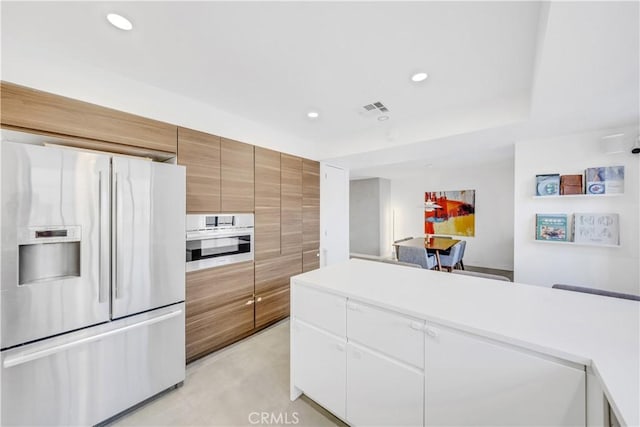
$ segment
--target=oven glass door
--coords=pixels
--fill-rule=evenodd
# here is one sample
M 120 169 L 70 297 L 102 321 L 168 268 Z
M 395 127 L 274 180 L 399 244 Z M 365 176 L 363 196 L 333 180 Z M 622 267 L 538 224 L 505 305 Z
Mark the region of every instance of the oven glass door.
M 211 237 L 199 240 L 186 241 L 186 261 L 188 262 L 246 253 L 251 253 L 251 234 L 242 234 L 242 235 Z

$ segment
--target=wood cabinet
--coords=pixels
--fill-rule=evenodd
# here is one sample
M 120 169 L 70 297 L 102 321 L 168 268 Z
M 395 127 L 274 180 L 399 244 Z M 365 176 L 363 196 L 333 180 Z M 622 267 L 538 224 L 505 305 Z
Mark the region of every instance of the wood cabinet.
M 320 189 L 319 162 L 303 159 L 302 169 L 303 193 L 302 205 L 303 215 L 302 219 L 303 227 L 303 272 L 309 271 L 319 268 L 320 224 Z
M 302 226 L 302 159 L 298 157 L 285 154 L 281 154 L 281 253 L 284 255 L 302 253 L 302 247 L 303 233 Z
M 289 315 L 289 306 L 290 296 L 289 286 L 287 286 L 276 290 L 256 295 L 255 300 L 255 328 L 257 329 L 268 325 Z
M 585 399 L 586 375 L 583 366 L 576 366 L 504 344 L 498 343 L 443 327 L 428 324 L 426 329 L 425 376 L 426 380 L 425 409 L 425 425 L 513 425 L 570 426 L 585 425 Z
M 3 126 L 25 131 L 40 131 L 65 136 L 84 138 L 93 141 L 93 148 L 108 151 L 119 151 L 94 145 L 98 141 L 171 153 L 176 153 L 177 145 L 177 128 L 173 125 L 73 99 L 6 82 L 0 82 L 1 122 Z
M 227 213 L 254 212 L 254 146 L 225 138 L 221 138 L 221 211 Z
M 281 158 L 280 153 L 259 147 L 255 147 L 255 228 L 254 232 L 255 240 L 254 252 L 256 261 L 273 258 L 280 256 L 281 230 Z
M 253 303 L 254 281 L 254 268 L 253 261 L 235 264 L 187 273 L 186 282 L 186 339 L 187 361 L 192 360 L 224 346 L 243 337 L 254 329 L 254 310 Z
M 290 277 L 301 273 L 302 265 L 302 255 L 298 254 L 283 256 L 266 260 L 256 261 L 255 266 L 255 294 L 258 295 L 268 292 L 284 288 L 289 287 Z
M 178 163 L 186 167 L 186 208 L 188 213 L 212 213 L 219 212 L 221 208 L 220 185 L 221 166 L 220 161 L 220 137 L 180 127 L 178 131 Z

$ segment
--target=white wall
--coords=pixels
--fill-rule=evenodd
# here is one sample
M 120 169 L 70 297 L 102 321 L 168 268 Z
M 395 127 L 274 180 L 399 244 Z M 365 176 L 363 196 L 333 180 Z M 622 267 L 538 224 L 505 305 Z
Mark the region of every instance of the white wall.
M 389 248 L 385 246 L 389 238 L 390 187 L 390 181 L 382 178 L 370 178 L 350 180 L 349 204 L 350 226 L 349 232 L 350 236 L 350 252 L 377 256 L 386 255 Z
M 3 80 L 45 91 L 181 126 L 234 139 L 279 151 L 312 159 L 318 159 L 317 146 L 310 141 L 304 141 L 280 130 L 224 111 L 203 102 L 138 81 L 115 74 L 79 61 L 69 63 L 63 68 L 57 65 L 55 61 L 47 61 L 44 54 L 37 58 L 26 56 L 14 57 L 3 52 L 0 73 Z
M 321 162 L 320 167 L 320 266 L 322 267 L 349 260 L 349 171 L 344 169 Z
M 573 135 L 547 139 L 517 142 L 515 149 L 515 162 L 514 261 L 516 282 L 547 286 L 559 283 L 584 286 L 640 294 L 639 209 L 640 178 L 639 174 L 640 156 L 630 154 L 632 138 L 639 133 L 636 128 L 621 129 L 630 136 L 628 149 L 618 154 L 605 154 L 601 144 L 601 136 L 616 132 L 607 131 Z M 621 246 L 617 248 L 586 246 L 572 246 L 564 244 L 540 243 L 535 241 L 535 213 L 570 213 L 585 212 L 619 213 Z M 548 173 L 577 174 L 583 173 L 586 167 L 625 165 L 625 192 L 623 196 L 558 199 L 535 199 L 535 175 Z
M 410 236 L 415 237 L 424 236 L 424 195 L 425 191 L 476 190 L 475 237 L 455 237 L 467 240 L 467 245 L 464 258 L 465 265 L 469 265 L 508 270 L 513 270 L 513 158 L 509 158 L 481 164 L 459 167 L 438 166 L 431 168 L 420 168 L 395 179 L 391 179 L 391 205 L 395 217 L 394 234 L 393 238 L 398 239 Z

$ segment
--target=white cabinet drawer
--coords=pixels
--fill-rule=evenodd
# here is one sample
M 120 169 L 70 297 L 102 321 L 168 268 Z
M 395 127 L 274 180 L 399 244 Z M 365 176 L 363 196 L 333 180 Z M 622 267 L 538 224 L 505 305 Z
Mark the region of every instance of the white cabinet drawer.
M 583 367 L 576 367 L 510 346 L 434 325 L 428 325 L 426 349 L 425 426 L 459 426 L 463 425 L 486 426 L 585 426 L 585 385 L 586 375 Z
M 424 376 L 421 371 L 369 350 L 350 342 L 347 346 L 347 370 L 346 419 L 352 426 L 423 426 L 423 410 Z
M 305 286 L 295 285 L 291 287 L 292 299 L 292 315 L 296 318 L 323 329 L 334 334 L 342 337 L 346 336 L 346 298 L 323 292 Z
M 352 301 L 350 299 L 347 303 L 347 333 L 348 339 L 376 350 L 380 352 L 421 369 L 424 367 L 424 321 Z
M 346 348 L 346 341 L 331 335 L 304 323 L 294 320 L 292 324 L 292 352 L 293 356 L 292 364 L 293 385 L 317 402 L 340 418 L 344 419 L 345 415 Z

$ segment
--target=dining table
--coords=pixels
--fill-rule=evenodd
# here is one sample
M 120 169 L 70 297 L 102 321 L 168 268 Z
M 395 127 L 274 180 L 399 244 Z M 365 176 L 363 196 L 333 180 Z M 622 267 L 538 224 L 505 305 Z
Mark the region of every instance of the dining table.
M 405 240 L 397 242 L 393 245 L 396 249 L 396 259 L 398 252 L 398 246 L 423 247 L 429 252 L 435 253 L 436 261 L 438 270 L 442 271 L 440 255 L 441 252 L 449 250 L 456 244 L 460 242 L 460 240 L 456 239 L 431 236 L 430 237 L 416 238 Z

